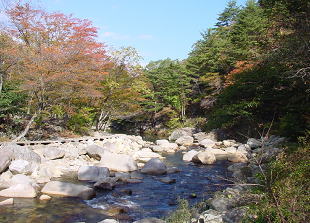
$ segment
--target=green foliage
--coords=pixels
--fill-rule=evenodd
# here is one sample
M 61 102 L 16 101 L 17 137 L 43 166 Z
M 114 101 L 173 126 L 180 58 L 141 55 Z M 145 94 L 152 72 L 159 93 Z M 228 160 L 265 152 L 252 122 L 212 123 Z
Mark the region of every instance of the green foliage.
M 1 93 L 0 94 L 0 118 L 3 118 L 12 115 L 21 114 L 23 111 L 23 106 L 25 105 L 26 95 L 22 93 L 19 89 L 17 84 L 7 82 L 4 86 Z
M 191 212 L 188 201 L 183 199 L 179 199 L 178 203 L 179 202 L 177 210 L 172 213 L 166 220 L 167 223 L 186 223 L 190 222 L 191 216 Z
M 171 119 L 168 124 L 169 127 L 173 127 L 177 126 L 178 122 L 184 120 L 186 114 L 185 113 L 189 98 L 188 99 L 188 94 L 190 91 L 190 83 L 191 79 L 185 72 L 185 68 L 183 64 L 177 61 L 175 61 L 168 59 L 159 61 L 151 62 L 146 66 L 145 75 L 149 84 L 149 88 L 144 97 L 145 99 L 142 103 L 143 109 L 148 112 L 153 112 L 154 115 L 159 112 L 165 108 L 169 108 L 174 111 L 170 114 L 169 113 Z
M 91 111 L 93 111 L 93 108 L 85 107 L 83 107 L 76 113 L 72 115 L 68 121 L 68 128 L 73 131 L 82 135 L 83 134 L 87 134 L 93 122 L 95 114 Z
M 289 152 L 289 150 L 279 156 L 277 160 L 270 164 L 270 166 L 267 170 L 266 175 L 266 179 L 261 183 L 267 185 L 256 192 L 263 194 L 263 199 L 256 205 L 252 207 L 252 214 L 257 215 L 256 219 L 249 220 L 249 222 L 277 222 L 281 223 L 286 222 L 290 223 L 301 222 L 305 222 L 309 219 L 310 207 L 309 203 L 310 175 L 310 159 L 309 152 L 310 146 L 309 144 L 299 147 L 295 152 Z

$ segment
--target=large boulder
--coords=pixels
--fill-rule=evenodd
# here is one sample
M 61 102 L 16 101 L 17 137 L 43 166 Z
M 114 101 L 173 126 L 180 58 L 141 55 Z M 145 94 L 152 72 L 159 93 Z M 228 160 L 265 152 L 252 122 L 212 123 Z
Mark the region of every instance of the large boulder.
M 171 141 L 175 141 L 183 136 L 192 136 L 194 131 L 194 128 L 180 128 L 182 129 L 177 129 L 173 131 L 171 135 L 169 136 L 169 140 Z
M 199 145 L 200 145 L 206 148 L 213 148 L 216 144 L 216 142 L 210 139 L 205 139 L 201 141 L 200 140 Z
M 155 145 L 150 148 L 155 152 L 162 152 L 171 153 L 175 152 L 178 148 L 178 145 L 175 143 L 171 143 L 167 142 L 169 143 L 163 143 L 159 145 Z
M 31 185 L 27 183 L 28 184 L 17 184 L 10 187 L 6 189 L 0 191 L 0 196 L 5 197 L 11 197 L 28 198 L 35 198 L 37 195 L 35 188 Z
M 255 149 L 262 146 L 263 145 L 261 141 L 253 138 L 249 138 L 247 142 L 247 145 L 250 146 L 251 149 Z
M 28 148 L 28 147 L 24 146 L 20 146 L 14 143 L 8 143 L 3 145 L 0 151 L 2 156 L 2 154 L 3 154 L 13 160 L 10 164 L 15 172 L 16 173 L 25 173 L 30 174 L 37 169 L 40 163 L 41 163 L 41 159 L 39 155 Z M 12 165 L 13 162 L 18 160 L 18 162 L 16 162 Z
M 219 140 L 218 139 L 217 134 L 218 133 L 214 130 L 211 131 L 207 133 L 205 132 L 201 132 L 194 134 L 193 133 L 193 137 L 199 142 L 205 139 L 209 139 L 215 141 Z
M 212 153 L 215 155 L 217 161 L 218 160 L 227 160 L 228 158 L 229 153 L 223 150 L 219 149 L 207 149 L 204 151 Z
M 9 198 L 9 199 L 4 200 L 0 202 L 0 206 L 13 205 L 14 203 L 14 199 L 13 198 Z
M 0 174 L 6 170 L 9 166 L 11 162 L 11 157 L 9 155 L 5 154 L 1 154 L 0 159 Z M 1 149 L 0 151 L 1 153 Z
M 189 146 L 193 144 L 194 140 L 194 138 L 190 136 L 183 136 L 179 138 L 176 140 L 176 143 L 179 145 L 185 146 Z
M 239 152 L 234 152 L 236 153 L 232 153 L 228 154 L 228 160 L 235 163 L 244 163 L 248 162 L 247 156 L 243 153 Z
M 44 149 L 43 156 L 47 159 L 51 160 L 63 158 L 65 155 L 65 151 L 63 150 L 58 149 L 53 147 L 49 147 Z
M 12 161 L 9 167 L 10 171 L 14 174 L 24 174 L 29 175 L 31 174 L 38 169 L 39 165 L 35 164 L 36 163 L 31 163 L 25 160 L 16 160 Z
M 117 177 L 106 177 L 108 178 L 101 179 L 94 184 L 94 187 L 98 189 L 108 190 L 112 190 L 115 186 L 117 182 L 120 179 Z
M 88 155 L 92 158 L 97 159 L 95 160 L 100 160 L 104 151 L 104 148 L 101 147 L 97 145 L 93 144 L 94 145 L 90 145 L 85 148 L 86 151 Z
M 110 176 L 110 172 L 108 168 L 104 167 L 90 166 L 83 166 L 79 168 L 78 173 L 78 180 L 85 181 L 97 181 L 100 179 L 102 179 Z
M 183 155 L 183 161 L 190 162 L 192 161 L 193 157 L 199 153 L 199 152 L 195 150 L 191 150 L 187 152 Z
M 154 175 L 158 175 L 165 174 L 167 172 L 167 168 L 165 164 L 159 159 L 158 158 L 154 158 L 150 160 L 144 165 L 144 166 L 141 170 L 142 173 Z
M 0 176 L 0 188 L 7 188 L 11 186 L 11 179 L 13 176 L 13 174 L 9 171 L 5 171 L 7 172 L 3 172 Z
M 134 171 L 138 169 L 137 163 L 135 161 L 131 156 L 123 154 L 119 154 L 111 153 L 107 151 L 105 151 L 101 158 L 99 166 L 106 167 L 110 170 L 118 172 L 129 172 Z
M 10 182 L 11 186 L 19 184 L 24 184 L 22 185 L 28 184 L 34 187 L 34 188 L 38 186 L 35 181 L 28 176 L 21 174 L 16 174 L 18 175 L 14 175 L 11 179 Z
M 162 156 L 157 153 L 153 152 L 152 150 L 148 148 L 145 148 L 141 150 L 134 153 L 133 156 L 134 159 L 137 160 L 144 162 L 146 162 L 150 160 L 152 158 L 161 158 Z
M 198 161 L 199 161 L 203 164 L 214 164 L 216 162 L 216 158 L 214 154 L 209 152 L 203 151 L 205 152 L 201 152 L 196 155 L 193 159 L 193 160 Z
M 52 195 L 58 195 L 70 197 L 79 197 L 85 200 L 92 199 L 95 195 L 95 193 L 93 189 L 86 186 L 63 182 L 57 181 L 51 181 L 46 184 L 41 191 L 42 193 Z

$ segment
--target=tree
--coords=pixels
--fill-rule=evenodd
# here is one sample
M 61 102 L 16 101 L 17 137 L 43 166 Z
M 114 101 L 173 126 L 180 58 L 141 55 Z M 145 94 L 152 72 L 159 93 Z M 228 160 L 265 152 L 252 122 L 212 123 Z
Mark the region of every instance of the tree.
M 61 14 L 55 13 L 48 13 L 42 10 L 34 9 L 31 5 L 27 4 L 18 4 L 14 7 L 7 10 L 7 14 L 11 22 L 11 26 L 6 28 L 6 32 L 15 39 L 19 40 L 20 49 L 17 56 L 22 67 L 22 71 L 16 72 L 14 77 L 22 81 L 22 86 L 28 93 L 33 100 L 32 105 L 34 110 L 44 110 L 54 104 L 63 103 L 67 103 L 74 98 L 87 97 L 98 97 L 101 93 L 95 89 L 106 73 L 107 62 L 107 58 L 104 45 L 96 41 L 97 29 L 87 20 L 82 20 Z
M 237 5 L 236 1 L 234 0 L 233 1 L 229 1 L 227 4 L 227 6 L 221 14 L 220 12 L 218 19 L 217 17 L 218 22 L 216 24 L 217 27 L 226 27 L 231 25 L 235 22 L 236 18 L 240 11 L 240 9 Z
M 111 66 L 108 71 L 101 83 L 101 87 L 100 87 L 102 95 L 101 99 L 97 102 L 96 127 L 97 130 L 104 130 L 108 123 L 111 119 L 137 112 L 139 110 L 139 106 L 138 101 L 140 100 L 140 96 L 139 92 L 137 88 L 137 82 L 139 79 L 142 72 L 142 69 L 139 63 L 141 58 L 136 49 L 129 47 L 123 47 L 118 50 L 112 51 L 110 56 L 111 62 Z
M 151 92 L 147 96 L 149 101 L 151 98 L 154 102 L 147 105 L 152 107 L 147 107 L 156 113 L 159 110 L 164 107 L 169 107 L 173 109 L 176 113 L 179 119 L 183 121 L 186 115 L 186 107 L 188 103 L 188 99 L 187 95 L 190 90 L 190 78 L 186 75 L 184 64 L 170 59 L 160 60 L 161 61 L 150 62 L 146 67 L 145 74 L 149 81 L 151 85 Z

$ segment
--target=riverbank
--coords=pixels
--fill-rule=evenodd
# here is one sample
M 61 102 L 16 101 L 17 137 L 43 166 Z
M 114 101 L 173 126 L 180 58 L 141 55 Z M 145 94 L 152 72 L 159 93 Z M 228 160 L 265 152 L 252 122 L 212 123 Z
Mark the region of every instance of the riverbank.
M 177 197 L 188 198 L 191 193 L 193 198 L 197 196 L 204 199 L 209 197 L 199 195 L 199 190 L 191 192 L 191 187 L 184 192 L 183 188 L 190 182 L 197 185 L 204 184 L 210 185 L 219 184 L 226 184 L 223 179 L 227 180 L 228 174 L 218 170 L 225 169 L 229 162 L 237 162 L 246 163 L 252 155 L 252 147 L 248 148 L 247 144 L 238 143 L 232 140 L 217 141 L 215 132 L 207 133 L 196 133 L 194 129 L 184 128 L 173 132 L 168 140 L 158 140 L 154 143 L 145 141 L 140 136 L 116 135 L 105 136 L 103 140 L 93 140 L 89 138 L 83 141 L 74 142 L 42 144 L 23 146 L 9 143 L 1 145 L 1 169 L 0 184 L 2 188 L 7 188 L 0 191 L 0 195 L 11 199 L 11 206 L 18 197 L 34 198 L 38 202 L 42 202 L 59 197 L 78 197 L 84 199 L 92 199 L 87 204 L 92 207 L 98 208 L 98 203 L 103 199 L 113 200 L 108 196 L 103 196 L 103 194 L 116 188 L 121 188 L 125 185 L 131 185 L 129 191 L 127 186 L 125 193 L 132 193 L 133 189 L 138 188 L 143 191 L 142 187 L 149 187 L 149 192 L 156 183 L 160 181 L 160 188 L 156 189 L 165 195 L 166 191 L 159 189 L 169 185 L 166 189 L 171 190 L 173 184 L 176 192 L 173 198 L 168 196 L 168 201 L 164 201 L 172 206 L 176 204 Z M 114 215 L 103 209 L 102 214 L 130 222 L 130 219 L 124 219 L 127 209 L 113 206 Z M 186 169 L 178 168 L 175 162 L 169 163 L 174 154 L 179 154 L 187 164 Z M 74 173 L 78 182 L 65 181 L 59 177 Z M 150 193 L 144 196 L 144 200 L 151 200 L 158 197 L 155 192 L 153 199 Z M 136 218 L 150 217 L 154 216 L 140 213 Z M 199 166 L 203 166 L 203 172 L 199 171 Z M 185 174 L 175 175 L 181 170 Z M 188 178 L 186 182 L 182 184 L 182 179 Z M 240 167 L 233 173 L 235 177 Z M 221 179 L 215 179 L 216 175 L 220 175 Z M 211 170 L 211 175 L 204 170 Z M 191 154 L 193 159 L 188 159 Z M 216 191 L 215 186 L 211 191 Z M 188 168 L 193 165 L 193 169 Z M 155 215 L 159 217 L 160 213 Z M 118 192 L 125 192 L 116 190 Z

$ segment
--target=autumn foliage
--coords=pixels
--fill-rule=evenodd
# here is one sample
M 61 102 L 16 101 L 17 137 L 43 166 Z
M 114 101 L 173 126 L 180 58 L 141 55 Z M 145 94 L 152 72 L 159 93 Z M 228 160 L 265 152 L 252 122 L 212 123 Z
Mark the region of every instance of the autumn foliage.
M 32 100 L 32 109 L 36 109 L 43 110 L 50 106 L 63 103 L 70 104 L 74 99 L 81 98 L 86 99 L 93 98 L 97 98 L 101 96 L 100 87 L 100 82 L 107 73 L 109 63 L 104 44 L 100 43 L 96 40 L 97 34 L 97 28 L 93 26 L 89 20 L 83 20 L 62 14 L 58 13 L 48 13 L 39 9 L 35 9 L 29 4 L 17 4 L 16 6 L 7 10 L 10 23 L 5 30 L 6 35 L 15 40 L 15 48 L 17 51 L 12 50 L 7 52 L 9 57 L 15 57 L 18 63 L 19 69 L 14 69 L 14 78 L 20 80 L 22 84 L 22 88 L 27 91 Z

